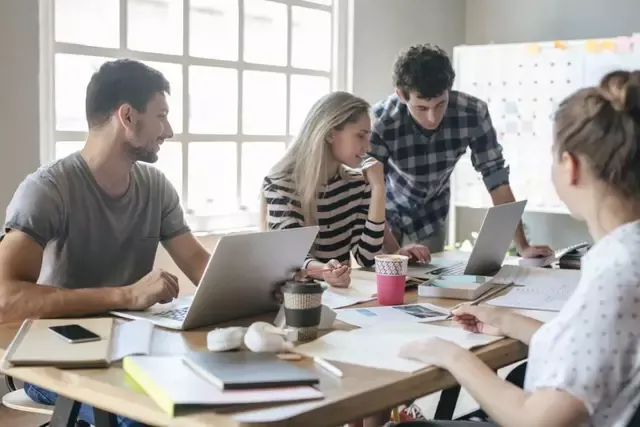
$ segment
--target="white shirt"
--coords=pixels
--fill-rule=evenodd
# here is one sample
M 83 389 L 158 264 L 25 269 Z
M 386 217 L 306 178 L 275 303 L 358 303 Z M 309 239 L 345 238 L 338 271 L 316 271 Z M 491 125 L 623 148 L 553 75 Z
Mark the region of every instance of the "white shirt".
M 625 427 L 635 412 L 640 402 L 640 220 L 618 227 L 603 238 L 583 257 L 581 278 L 576 290 L 555 318 L 540 328 L 531 339 L 525 386 L 525 390 L 532 391 L 539 388 L 552 388 L 565 391 L 583 401 L 590 414 L 587 426 L 602 426 Z

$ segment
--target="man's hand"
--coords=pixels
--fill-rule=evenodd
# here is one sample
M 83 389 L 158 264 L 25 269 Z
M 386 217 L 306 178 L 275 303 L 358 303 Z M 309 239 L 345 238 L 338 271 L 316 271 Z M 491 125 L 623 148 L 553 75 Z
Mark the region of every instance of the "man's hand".
M 526 258 L 541 258 L 553 255 L 554 251 L 549 246 L 543 245 L 535 246 L 537 245 L 527 245 L 518 251 L 521 257 Z
M 167 304 L 179 295 L 179 287 L 177 277 L 163 270 L 158 269 L 152 271 L 137 282 L 121 289 L 126 292 L 126 309 L 131 310 L 143 310 L 148 308 L 157 303 Z
M 400 248 L 397 252 L 397 254 L 400 255 L 408 256 L 411 262 L 420 262 L 425 264 L 429 263 L 431 259 L 431 255 L 429 249 L 425 246 L 417 244 L 410 244 Z

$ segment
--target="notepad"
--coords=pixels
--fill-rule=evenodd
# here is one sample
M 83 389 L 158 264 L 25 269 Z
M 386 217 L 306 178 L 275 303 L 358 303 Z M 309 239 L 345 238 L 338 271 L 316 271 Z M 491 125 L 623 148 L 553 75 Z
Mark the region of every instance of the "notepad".
M 143 320 L 131 322 L 120 322 L 110 318 L 36 319 L 29 319 L 25 320 L 6 352 L 3 361 L 15 366 L 51 366 L 63 368 L 93 368 L 106 367 L 111 363 L 119 360 L 128 355 L 139 354 L 147 354 L 150 350 L 153 328 L 153 324 Z M 67 324 L 79 324 L 102 338 L 98 341 L 75 343 L 69 343 L 50 331 L 48 327 Z
M 279 402 L 296 402 L 323 398 L 324 394 L 316 388 L 309 386 L 266 388 L 243 390 L 223 390 L 211 383 L 187 366 L 180 356 L 127 356 L 123 362 L 123 368 L 126 374 L 125 379 L 127 384 L 131 387 L 147 394 L 160 408 L 173 417 L 182 408 L 205 405 L 215 409 L 239 407 L 246 405 Z
M 490 282 L 491 277 L 485 276 L 462 275 L 460 276 L 442 276 L 425 282 L 418 287 L 418 295 L 423 297 L 438 298 L 445 298 L 467 300 L 475 300 L 494 286 L 494 283 Z
M 196 372 L 221 389 L 231 390 L 310 385 L 318 384 L 319 380 L 313 371 L 299 367 L 290 362 L 281 360 L 274 353 L 256 353 L 249 351 L 235 351 L 233 352 L 195 352 L 185 355 L 183 361 Z

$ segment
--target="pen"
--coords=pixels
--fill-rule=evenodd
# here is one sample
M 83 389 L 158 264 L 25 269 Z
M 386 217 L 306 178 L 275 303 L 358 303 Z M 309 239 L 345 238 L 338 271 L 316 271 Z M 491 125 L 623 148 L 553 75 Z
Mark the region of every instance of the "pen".
M 334 365 L 323 359 L 318 357 L 314 357 L 313 359 L 315 363 L 316 363 L 320 366 L 334 375 L 340 378 L 342 378 L 344 375 L 342 371 Z
M 478 305 L 483 302 L 495 296 L 506 289 L 512 285 L 510 284 L 501 284 L 503 285 L 498 285 L 493 289 L 490 290 L 469 304 L 469 305 L 474 306 Z M 451 313 L 443 320 L 450 320 L 455 316 Z M 455 309 L 463 304 L 458 304 L 450 309 L 451 311 L 455 310 Z

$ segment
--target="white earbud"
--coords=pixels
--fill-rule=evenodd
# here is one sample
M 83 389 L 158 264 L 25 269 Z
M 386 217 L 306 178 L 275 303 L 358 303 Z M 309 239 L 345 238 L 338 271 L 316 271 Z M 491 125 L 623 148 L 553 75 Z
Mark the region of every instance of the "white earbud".
M 249 327 L 244 336 L 244 345 L 250 350 L 256 352 L 276 352 L 287 351 L 293 348 L 293 344 L 291 341 L 295 339 L 295 334 L 277 327 L 265 322 L 255 322 Z
M 218 352 L 239 349 L 243 344 L 244 338 L 248 328 L 242 327 L 229 327 L 227 328 L 221 328 L 210 331 L 207 335 L 207 346 L 210 351 Z

